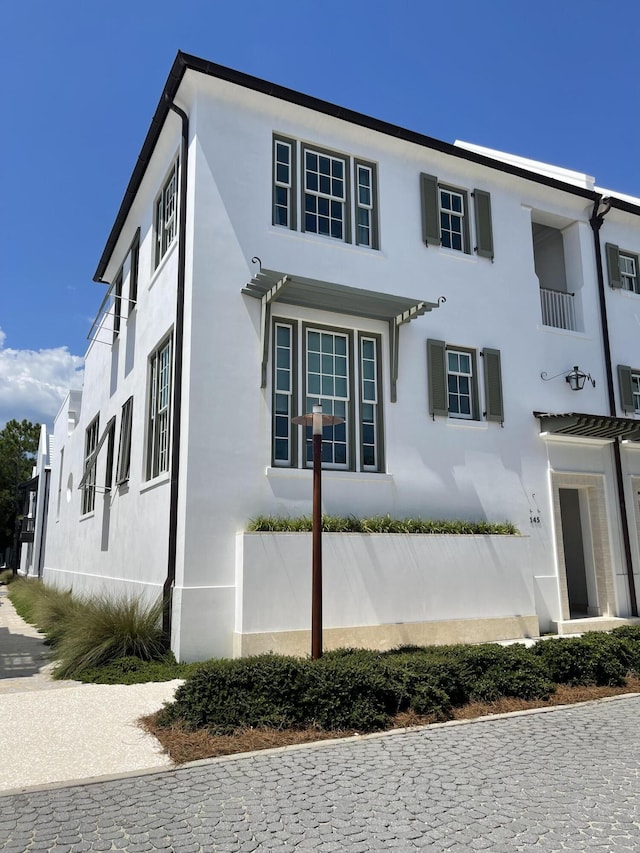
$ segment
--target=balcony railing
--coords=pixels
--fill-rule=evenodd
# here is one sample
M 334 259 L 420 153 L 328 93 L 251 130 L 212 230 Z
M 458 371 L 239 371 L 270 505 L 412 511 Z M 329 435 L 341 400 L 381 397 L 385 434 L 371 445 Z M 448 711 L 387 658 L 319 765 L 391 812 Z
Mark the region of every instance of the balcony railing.
M 540 288 L 541 308 L 543 325 L 573 331 L 577 330 L 575 314 L 574 297 L 573 293 L 564 292 L 542 288 Z

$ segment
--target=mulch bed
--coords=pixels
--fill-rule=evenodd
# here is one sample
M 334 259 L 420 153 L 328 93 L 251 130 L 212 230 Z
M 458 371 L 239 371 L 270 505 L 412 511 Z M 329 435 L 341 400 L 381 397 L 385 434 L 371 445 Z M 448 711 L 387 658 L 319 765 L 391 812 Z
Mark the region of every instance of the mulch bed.
M 358 731 L 324 731 L 312 728 L 300 730 L 279 730 L 263 728 L 241 729 L 231 735 L 213 735 L 205 729 L 190 731 L 177 725 L 170 728 L 161 728 L 155 723 L 156 714 L 141 718 L 142 727 L 157 738 L 173 762 L 177 764 L 208 758 L 358 735 Z M 627 693 L 640 693 L 640 678 L 629 676 L 625 687 L 576 687 L 558 686 L 555 693 L 546 701 L 505 698 L 489 703 L 473 702 L 453 710 L 453 720 L 468 720 L 483 716 L 537 708 L 579 703 Z M 434 723 L 433 718 L 405 712 L 395 716 L 390 730 Z

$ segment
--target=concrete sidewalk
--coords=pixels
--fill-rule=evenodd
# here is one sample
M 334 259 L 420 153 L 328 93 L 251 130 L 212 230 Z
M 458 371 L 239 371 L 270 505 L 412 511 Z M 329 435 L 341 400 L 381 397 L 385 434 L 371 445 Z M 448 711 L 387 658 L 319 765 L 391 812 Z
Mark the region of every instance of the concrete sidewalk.
M 162 751 L 158 741 L 138 727 L 137 721 L 141 716 L 152 713 L 172 698 L 179 681 L 130 685 L 92 685 L 71 681 L 54 681 L 51 676 L 52 667 L 42 635 L 17 615 L 4 587 L 0 587 L 0 791 L 65 782 L 80 781 L 129 772 L 172 767 L 171 761 Z

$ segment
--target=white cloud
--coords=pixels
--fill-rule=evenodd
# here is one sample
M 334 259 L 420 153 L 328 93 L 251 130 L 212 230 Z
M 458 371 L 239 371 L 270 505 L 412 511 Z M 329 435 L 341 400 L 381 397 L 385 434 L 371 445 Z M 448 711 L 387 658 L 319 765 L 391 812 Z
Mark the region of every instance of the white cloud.
M 83 375 L 83 359 L 70 353 L 67 347 L 36 350 L 19 350 L 4 347 L 7 335 L 0 327 L 0 429 L 10 419 L 27 419 L 37 423 L 44 422 L 51 425 L 60 406 L 69 390 L 81 388 Z

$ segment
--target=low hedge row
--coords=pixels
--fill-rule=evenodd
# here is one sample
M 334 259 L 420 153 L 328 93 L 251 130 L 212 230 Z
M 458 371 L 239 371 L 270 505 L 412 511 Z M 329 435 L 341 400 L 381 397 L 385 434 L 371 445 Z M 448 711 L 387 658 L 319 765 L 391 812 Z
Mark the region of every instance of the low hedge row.
M 640 673 L 640 627 L 623 627 L 609 634 L 589 633 L 581 637 L 544 640 L 529 648 L 519 644 L 504 646 L 495 644 L 424 647 L 406 646 L 387 652 L 347 649 L 328 652 L 318 661 L 270 654 L 235 660 L 213 660 L 197 667 L 178 690 L 174 700 L 161 711 L 157 722 L 166 727 L 179 721 L 190 728 L 206 728 L 217 734 L 228 734 L 241 727 L 298 728 L 312 726 L 327 730 L 375 731 L 387 727 L 393 715 L 405 709 L 440 720 L 450 719 L 452 708 L 473 700 L 492 701 L 505 697 L 548 699 L 556 685 L 622 685 L 628 672 Z

